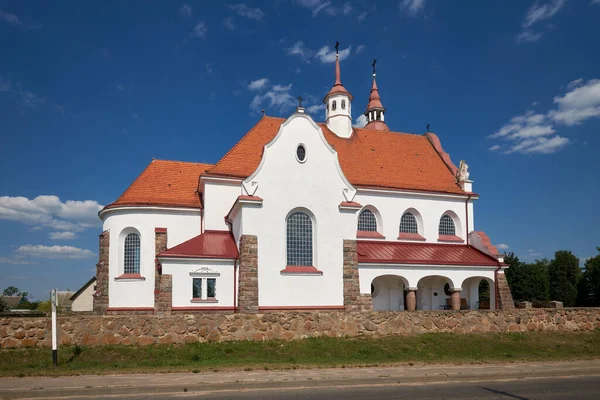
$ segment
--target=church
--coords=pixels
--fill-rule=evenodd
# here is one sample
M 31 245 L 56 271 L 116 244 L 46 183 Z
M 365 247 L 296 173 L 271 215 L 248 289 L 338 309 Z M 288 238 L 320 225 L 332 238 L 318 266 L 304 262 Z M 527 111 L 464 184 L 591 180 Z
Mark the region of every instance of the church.
M 215 164 L 153 160 L 118 199 L 98 212 L 103 224 L 96 275 L 94 311 L 100 314 L 236 313 L 325 310 L 372 311 L 489 309 L 514 307 L 504 272 L 507 266 L 485 233 L 475 230 L 474 203 L 478 199 L 465 161 L 455 166 L 434 133 L 410 134 L 392 130 L 376 83 L 375 62 L 373 66 L 372 86 L 364 113 L 366 124 L 362 129 L 352 125 L 353 95 L 342 85 L 339 56 L 335 56 L 335 84 L 324 97 L 325 122 L 316 122 L 300 104 L 288 118 L 263 117 Z

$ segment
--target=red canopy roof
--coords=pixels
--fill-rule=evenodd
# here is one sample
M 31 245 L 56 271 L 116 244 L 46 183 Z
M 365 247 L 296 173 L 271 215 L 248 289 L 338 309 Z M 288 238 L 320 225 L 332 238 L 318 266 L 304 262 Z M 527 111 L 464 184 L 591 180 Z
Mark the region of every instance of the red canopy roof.
M 498 260 L 484 253 L 473 247 L 465 245 L 420 243 L 388 242 L 376 241 L 357 241 L 358 263 L 386 263 L 409 264 L 444 265 L 489 266 L 501 266 Z
M 229 231 L 205 231 L 204 233 L 165 251 L 161 252 L 157 257 L 188 258 L 202 258 L 225 259 L 234 259 L 238 257 L 238 250 L 234 239 Z

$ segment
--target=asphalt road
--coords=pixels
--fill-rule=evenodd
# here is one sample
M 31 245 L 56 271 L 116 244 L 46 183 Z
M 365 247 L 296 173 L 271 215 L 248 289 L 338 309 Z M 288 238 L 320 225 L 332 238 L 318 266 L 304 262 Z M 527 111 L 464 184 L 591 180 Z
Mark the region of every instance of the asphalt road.
M 517 399 L 521 400 L 586 399 L 600 399 L 600 376 L 566 378 L 558 377 L 540 379 L 536 378 L 505 381 L 486 381 L 434 384 L 404 385 L 392 384 L 349 386 L 321 386 L 315 387 L 305 386 L 294 388 L 278 388 L 276 384 L 269 388 L 245 389 L 235 385 L 230 389 L 223 388 L 217 391 L 168 393 L 157 395 L 131 395 L 80 397 L 69 397 L 69 399 L 113 399 L 117 398 L 130 399 L 166 400 L 176 398 L 223 400 L 275 399 L 292 400 L 320 400 L 341 399 L 345 400 L 422 399 L 428 400 L 441 399 L 497 399 L 504 400 Z

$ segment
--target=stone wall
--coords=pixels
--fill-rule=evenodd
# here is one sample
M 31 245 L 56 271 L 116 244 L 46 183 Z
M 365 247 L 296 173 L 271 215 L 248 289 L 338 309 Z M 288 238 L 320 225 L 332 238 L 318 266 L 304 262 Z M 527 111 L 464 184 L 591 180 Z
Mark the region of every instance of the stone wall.
M 196 314 L 105 316 L 92 315 L 58 317 L 59 343 L 64 344 L 95 345 L 108 344 L 137 344 L 209 342 L 236 340 L 249 340 L 258 341 L 274 339 L 286 340 L 319 337 L 409 335 L 432 332 L 450 332 L 459 333 L 484 332 L 571 331 L 590 331 L 600 328 L 600 308 L 574 309 L 526 309 L 482 311 L 428 311 L 400 312 L 300 312 L 253 314 Z M 0 348 L 36 346 L 50 347 L 51 343 L 51 321 L 49 317 L 32 318 L 0 318 Z
M 96 266 L 96 289 L 93 301 L 93 309 L 95 313 L 102 314 L 106 312 L 108 305 L 109 254 L 109 249 L 110 235 L 109 231 L 104 231 L 99 236 L 99 260 Z
M 344 304 L 346 311 L 372 311 L 372 299 L 371 294 L 361 294 L 360 292 L 358 266 L 357 244 L 356 240 L 344 240 L 343 245 L 343 280 Z
M 240 239 L 239 272 L 238 280 L 239 284 L 238 291 L 238 308 L 241 313 L 258 313 L 258 238 L 254 235 L 242 235 Z
M 154 302 L 155 313 L 160 315 L 165 314 L 170 314 L 172 307 L 172 275 L 163 275 L 161 266 L 157 257 L 155 260 L 155 279 Z M 155 256 L 167 249 L 167 228 L 155 228 Z
M 496 288 L 498 307 L 500 309 L 514 309 L 514 301 L 510 289 L 508 282 L 504 273 L 498 272 L 496 275 Z

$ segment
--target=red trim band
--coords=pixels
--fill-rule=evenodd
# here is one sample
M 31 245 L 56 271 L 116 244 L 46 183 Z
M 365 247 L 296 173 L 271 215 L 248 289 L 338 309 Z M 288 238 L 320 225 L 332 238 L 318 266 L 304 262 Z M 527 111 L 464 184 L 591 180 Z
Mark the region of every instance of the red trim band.
M 440 235 L 438 238 L 438 242 L 451 242 L 462 243 L 465 241 L 459 237 L 455 235 Z
M 359 238 L 368 238 L 385 239 L 385 237 L 381 234 L 379 232 L 373 231 L 357 231 L 356 237 Z
M 145 280 L 146 278 L 142 276 L 140 275 L 142 274 L 128 273 L 127 274 L 123 274 L 119 276 L 114 278 L 116 280 Z
M 283 311 L 296 310 L 300 311 L 305 310 L 345 310 L 345 306 L 267 306 L 263 307 L 259 307 L 258 310 L 261 311 L 276 311 L 280 310 Z
M 313 266 L 286 266 L 286 268 L 280 271 L 281 273 L 288 274 L 303 274 L 318 275 L 322 275 L 323 273 L 322 271 L 318 270 Z
M 155 233 L 167 233 L 167 228 L 162 228 L 156 227 L 155 229 Z
M 426 239 L 422 236 L 418 234 L 412 233 L 399 233 L 398 239 L 401 240 L 416 240 L 425 241 Z

